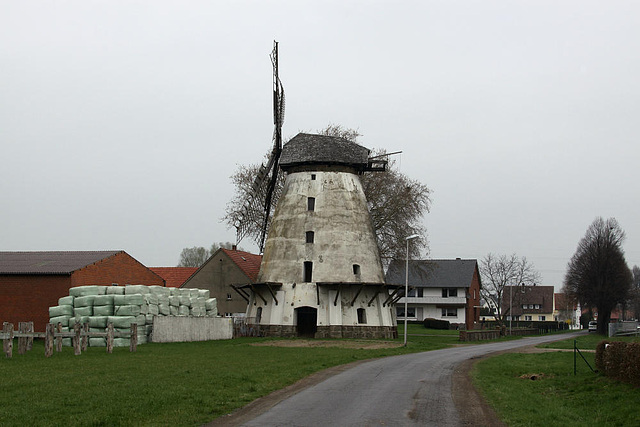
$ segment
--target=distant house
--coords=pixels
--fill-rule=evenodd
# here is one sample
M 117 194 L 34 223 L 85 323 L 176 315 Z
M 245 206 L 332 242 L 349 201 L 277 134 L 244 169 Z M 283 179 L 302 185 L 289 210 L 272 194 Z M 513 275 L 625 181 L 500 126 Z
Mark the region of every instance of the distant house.
M 553 313 L 554 320 L 562 322 L 568 322 L 573 325 L 579 324 L 579 318 L 580 314 L 577 302 L 573 300 L 563 293 L 554 293 L 554 315 Z
M 232 285 L 243 285 L 255 283 L 260 267 L 262 256 L 243 251 L 221 248 L 212 255 L 181 287 L 190 288 L 209 289 L 211 298 L 217 298 L 218 312 L 222 316 L 243 315 L 247 311 L 248 298 L 240 292 L 236 291 Z
M 421 321 L 427 318 L 432 318 L 446 320 L 453 324 L 470 329 L 479 321 L 481 280 L 476 259 L 454 259 L 452 260 L 421 260 L 409 261 L 409 274 L 408 281 L 410 289 L 407 300 L 408 309 L 406 315 L 407 319 Z M 386 284 L 403 285 L 405 281 L 405 260 L 392 260 L 386 275 Z M 401 297 L 396 304 L 396 311 L 398 320 L 404 320 L 405 316 L 404 307 L 405 298 Z
M 554 321 L 554 286 L 505 286 L 502 295 L 502 313 L 506 315 L 506 320 L 523 321 Z
M 166 287 L 180 287 L 199 269 L 196 267 L 150 267 L 149 269 L 165 280 L 166 284 Z
M 48 307 L 58 305 L 58 298 L 68 295 L 71 287 L 87 285 L 137 284 L 165 286 L 164 280 L 125 252 L 121 250 L 115 251 L 82 251 L 62 252 L 58 251 L 38 252 L 0 252 L 0 322 L 12 322 L 16 327 L 19 321 L 33 321 L 36 331 L 43 331 L 49 319 Z

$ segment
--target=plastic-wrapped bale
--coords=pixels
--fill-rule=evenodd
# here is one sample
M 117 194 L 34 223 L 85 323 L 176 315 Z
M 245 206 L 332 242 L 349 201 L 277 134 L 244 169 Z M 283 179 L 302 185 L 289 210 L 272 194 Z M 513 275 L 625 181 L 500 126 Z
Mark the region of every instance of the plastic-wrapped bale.
M 83 286 L 73 287 L 69 289 L 69 296 L 79 297 L 91 295 L 101 295 L 106 294 L 106 286 L 89 285 L 87 286 Z
M 108 316 L 108 323 L 112 323 L 114 327 L 118 329 L 125 329 L 129 331 L 130 326 L 133 322 L 137 324 L 137 316 Z
M 170 306 L 167 304 L 158 304 L 159 315 L 165 316 L 169 316 L 171 315 L 170 310 Z
M 59 305 L 57 306 L 49 307 L 49 317 L 70 316 L 74 315 L 73 314 L 73 307 L 69 305 Z
M 114 306 L 132 305 L 136 305 L 140 306 L 145 303 L 144 294 L 127 294 L 123 295 L 114 295 Z
M 96 295 L 86 295 L 88 296 L 75 297 L 74 300 L 74 308 L 91 307 L 94 305 L 94 302 Z
M 194 307 L 193 306 L 190 310 L 190 315 L 196 317 L 203 317 L 206 312 L 203 310 L 198 306 Z
M 106 347 L 106 338 L 98 337 L 90 337 L 89 340 L 89 346 L 92 347 Z
M 144 329 L 145 333 L 147 336 L 151 334 L 153 329 L 153 325 L 149 324 L 147 325 L 145 325 Z
M 89 324 L 90 328 L 101 328 L 102 332 L 107 327 L 108 323 L 108 316 L 90 316 L 88 319 Z
M 114 305 L 114 295 L 111 295 L 108 294 L 104 295 L 100 295 L 94 296 L 94 299 L 93 303 L 94 307 L 99 306 Z
M 181 296 L 190 297 L 191 289 L 189 288 L 179 288 L 179 293 L 176 295 Z
M 68 305 L 73 306 L 73 302 L 75 297 L 71 296 L 65 296 L 58 299 L 58 305 Z
M 114 347 L 129 347 L 130 345 L 130 338 L 114 338 L 114 339 L 113 343 Z
M 171 305 L 169 306 L 170 312 L 169 316 L 178 316 L 179 314 L 179 306 L 175 306 Z
M 170 305 L 170 297 L 167 295 L 158 295 L 158 304 L 161 305 L 159 304 L 168 305 L 166 306 Z
M 147 314 L 146 316 L 145 314 L 146 321 L 146 325 L 152 325 L 153 323 L 154 315 Z
M 137 316 L 136 317 L 136 322 L 138 326 L 138 330 L 145 326 L 146 322 L 146 316 L 144 315 L 139 315 Z
M 206 315 L 210 317 L 214 317 L 217 316 L 218 312 L 217 307 L 217 299 L 215 298 L 208 298 L 205 303 Z
M 75 317 L 82 316 L 82 317 L 87 316 L 92 316 L 93 314 L 93 306 L 87 306 L 85 307 L 74 307 L 73 312 L 73 313 Z
M 190 291 L 189 296 L 193 298 L 196 298 L 200 296 L 200 290 L 198 289 L 193 288 L 188 291 Z
M 114 306 L 112 305 L 103 305 L 101 306 L 94 306 L 93 309 L 93 315 L 96 316 L 112 316 L 114 313 Z
M 126 285 L 125 288 L 125 295 L 130 294 L 149 294 L 150 292 L 149 286 L 143 285 Z
M 189 307 L 184 305 L 181 305 L 178 307 L 179 311 L 179 316 L 189 316 L 190 312 L 190 308 Z
M 146 304 L 156 304 L 156 306 L 159 302 L 158 299 L 158 295 L 152 293 L 148 294 L 142 295 Z
M 110 286 L 106 288 L 106 294 L 109 295 L 124 295 L 125 291 L 125 287 L 123 286 Z
M 71 316 L 57 316 L 55 317 L 51 317 L 49 321 L 49 323 L 53 324 L 55 327 L 58 323 L 62 323 L 63 327 L 68 327 Z
M 156 295 L 159 296 L 165 296 L 167 297 L 171 295 L 171 288 L 167 288 L 160 286 L 154 285 L 149 287 L 151 293 Z
M 75 327 L 74 326 L 76 322 L 82 325 L 86 323 L 89 323 L 89 318 L 92 316 L 74 316 L 69 319 L 69 324 L 67 325 L 71 328 Z
M 204 297 L 202 298 L 209 299 L 210 297 L 210 291 L 207 289 L 199 289 L 199 297 Z
M 94 327 L 90 327 L 89 330 L 89 332 L 97 332 L 104 333 L 106 330 L 106 328 Z
M 71 347 L 72 345 L 72 339 L 70 338 L 63 338 L 62 341 L 62 345 L 65 347 Z
M 188 296 L 181 296 L 183 295 L 179 296 L 179 305 L 182 306 L 191 307 L 191 298 Z
M 141 309 L 139 305 L 122 305 L 118 306 L 114 306 L 114 316 L 137 316 L 141 314 Z
M 178 296 L 170 296 L 169 299 L 169 303 L 170 305 L 175 307 L 179 307 L 180 303 L 180 297 Z
M 158 305 L 154 304 L 149 304 L 148 307 L 148 314 L 153 315 L 159 315 L 159 309 Z

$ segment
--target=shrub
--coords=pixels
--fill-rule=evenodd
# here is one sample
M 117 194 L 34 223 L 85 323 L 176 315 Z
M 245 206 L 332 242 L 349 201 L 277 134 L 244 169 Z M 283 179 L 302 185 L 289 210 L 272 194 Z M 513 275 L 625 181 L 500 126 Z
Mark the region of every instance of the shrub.
M 629 383 L 640 388 L 640 343 L 611 342 L 604 340 L 597 345 L 596 352 L 596 366 L 598 370 L 606 376 L 620 381 Z
M 423 322 L 425 328 L 432 329 L 439 329 L 446 330 L 450 329 L 450 325 L 449 321 L 439 319 L 429 318 L 425 318 Z

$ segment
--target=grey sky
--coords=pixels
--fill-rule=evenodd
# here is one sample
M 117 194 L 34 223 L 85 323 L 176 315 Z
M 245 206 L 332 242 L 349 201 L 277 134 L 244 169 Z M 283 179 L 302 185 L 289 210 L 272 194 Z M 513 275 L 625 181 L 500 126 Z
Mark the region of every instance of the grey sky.
M 233 192 L 229 178 L 238 164 L 259 162 L 270 145 L 272 132 L 270 51 L 274 39 L 280 41 L 280 74 L 287 96 L 284 137 L 334 124 L 360 129 L 362 146 L 405 152 L 397 159 L 402 172 L 427 184 L 433 191 L 432 211 L 426 217 L 432 258 L 481 258 L 489 252 L 526 256 L 543 275 L 543 284 L 560 286 L 568 260 L 595 216 L 616 217 L 627 233 L 626 255 L 629 265 L 640 264 L 640 216 L 636 185 L 640 182 L 637 139 L 640 134 L 640 4 L 635 2 L 543 1 L 429 1 L 135 2 L 55 1 L 23 2 L 0 0 L 0 142 L 3 154 L 0 172 L 0 250 L 88 250 L 123 249 L 147 266 L 175 266 L 182 248 L 234 240 L 236 234 L 219 221 Z

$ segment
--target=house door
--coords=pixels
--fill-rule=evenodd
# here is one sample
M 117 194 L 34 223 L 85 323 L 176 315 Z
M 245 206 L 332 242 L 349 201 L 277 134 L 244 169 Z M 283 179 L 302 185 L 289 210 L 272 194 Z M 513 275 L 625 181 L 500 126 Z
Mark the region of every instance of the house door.
M 301 337 L 306 337 L 313 338 L 317 330 L 317 309 L 310 307 L 305 306 L 295 309 L 296 314 L 297 318 L 297 335 Z

